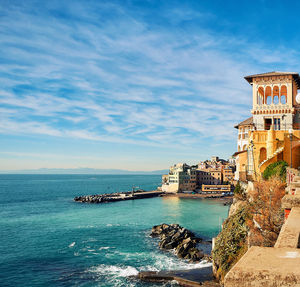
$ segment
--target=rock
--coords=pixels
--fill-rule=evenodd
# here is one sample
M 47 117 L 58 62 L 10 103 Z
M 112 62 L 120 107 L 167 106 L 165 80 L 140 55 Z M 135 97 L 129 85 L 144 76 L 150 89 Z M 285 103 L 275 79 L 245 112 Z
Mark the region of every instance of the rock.
M 177 224 L 172 224 L 170 225 L 165 223 L 160 225 L 154 226 L 151 231 L 151 237 L 160 237 L 159 248 L 167 250 L 175 250 L 175 254 L 180 258 L 183 258 L 191 261 L 192 262 L 199 262 L 204 255 L 202 250 L 199 250 L 196 246 L 197 242 L 201 242 L 203 239 L 196 237 L 194 233 L 184 228 Z

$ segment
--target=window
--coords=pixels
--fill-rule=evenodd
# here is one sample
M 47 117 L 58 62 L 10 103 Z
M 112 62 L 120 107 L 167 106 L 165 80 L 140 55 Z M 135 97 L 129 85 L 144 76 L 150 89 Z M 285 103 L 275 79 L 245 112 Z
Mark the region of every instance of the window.
M 265 100 L 264 104 L 266 104 L 270 105 L 272 101 L 271 94 L 272 94 L 271 91 L 271 87 L 269 86 L 267 86 L 265 92 Z
M 263 104 L 264 94 L 264 89 L 263 87 L 259 87 L 257 97 L 258 95 L 257 102 L 259 105 Z
M 286 104 L 286 96 L 284 95 L 282 95 L 280 100 L 281 102 L 281 104 Z
M 278 86 L 274 86 L 273 91 L 273 102 L 274 104 L 278 104 L 279 102 L 279 88 Z
M 275 118 L 274 121 L 274 130 L 280 130 L 280 118 Z
M 287 88 L 284 84 L 282 87 L 281 85 L 280 96 L 280 100 L 281 104 L 286 104 L 287 100 Z
M 265 130 L 270 130 L 270 128 L 272 124 L 272 119 L 270 118 L 266 118 L 265 121 Z

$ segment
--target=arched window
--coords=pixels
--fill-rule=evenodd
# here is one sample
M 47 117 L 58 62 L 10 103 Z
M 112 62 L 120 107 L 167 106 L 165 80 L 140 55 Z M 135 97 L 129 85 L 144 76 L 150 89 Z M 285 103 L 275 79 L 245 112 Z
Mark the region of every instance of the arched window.
M 238 148 L 238 152 L 242 150 L 241 149 L 239 145 Z
M 259 160 L 260 163 L 265 160 L 266 160 L 267 156 L 266 147 L 265 149 L 264 147 L 260 149 L 260 153 Z
M 247 149 L 247 145 L 244 145 L 242 151 L 243 149 L 243 151 Z
M 281 104 L 286 104 L 287 100 L 287 88 L 284 84 L 282 87 L 281 85 L 280 96 L 280 100 Z
M 263 104 L 264 94 L 264 89 L 263 87 L 259 87 L 258 89 L 257 98 L 257 103 L 258 105 L 262 105 Z
M 273 89 L 273 102 L 274 104 L 278 104 L 279 102 L 279 88 L 278 86 L 274 86 Z
M 264 103 L 268 105 L 270 105 L 272 101 L 271 94 L 271 87 L 267 86 L 265 92 L 265 101 Z

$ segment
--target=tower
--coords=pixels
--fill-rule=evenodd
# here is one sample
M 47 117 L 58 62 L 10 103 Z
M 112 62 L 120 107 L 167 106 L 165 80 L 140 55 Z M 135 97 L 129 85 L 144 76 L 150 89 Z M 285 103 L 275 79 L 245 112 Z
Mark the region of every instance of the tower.
M 258 74 L 245 77 L 246 80 L 252 85 L 253 105 L 251 112 L 253 116 L 253 121 L 254 125 L 258 131 L 263 130 L 270 130 L 272 124 L 274 129 L 275 130 L 283 130 L 300 129 L 300 103 L 297 103 L 296 99 L 297 91 L 300 87 L 300 79 L 298 73 L 290 72 L 270 72 L 268 73 Z
M 252 87 L 252 97 L 253 103 L 251 112 L 253 116 L 246 121 L 252 123 L 248 135 L 247 149 L 240 150 L 235 154 L 239 160 L 240 174 L 244 174 L 244 178 L 258 179 L 266 167 L 270 164 L 277 161 L 282 160 L 286 161 L 291 167 L 298 168 L 300 165 L 300 95 L 297 96 L 297 91 L 300 87 L 300 78 L 298 73 L 290 72 L 271 72 L 260 74 L 252 75 L 244 77 Z M 239 144 L 245 120 L 236 126 L 239 130 L 239 135 L 238 144 Z

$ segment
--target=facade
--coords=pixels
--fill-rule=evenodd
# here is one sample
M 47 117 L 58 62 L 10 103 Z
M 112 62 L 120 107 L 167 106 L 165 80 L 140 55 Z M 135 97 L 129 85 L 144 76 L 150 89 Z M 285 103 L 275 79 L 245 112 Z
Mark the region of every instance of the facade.
M 197 165 L 191 166 L 182 163 L 176 164 L 170 167 L 168 174 L 162 176 L 162 191 L 167 192 L 174 193 L 188 191 L 194 191 L 198 189 L 201 189 L 202 185 L 220 185 L 224 182 L 232 184 L 234 179 L 234 169 L 235 167 L 233 159 L 231 162 L 220 159 L 217 157 L 212 157 L 212 159 L 201 162 Z
M 269 164 L 280 160 L 284 160 L 292 167 L 298 168 L 300 165 L 300 100 L 297 96 L 297 91 L 300 86 L 300 79 L 298 73 L 288 72 L 272 72 L 263 74 L 251 75 L 244 78 L 252 85 L 252 90 L 253 106 L 251 111 L 252 115 L 252 120 L 248 119 L 235 127 L 239 129 L 239 135 L 245 134 L 247 126 L 247 143 L 240 141 L 243 139 L 238 137 L 238 151 L 235 155 L 237 163 L 237 170 L 236 179 L 241 180 L 248 180 L 259 179 L 262 173 Z M 246 153 L 244 149 L 245 144 L 247 146 Z M 239 147 L 243 148 L 239 151 Z
M 223 174 L 223 183 L 228 183 L 233 184 L 235 175 L 233 168 L 229 167 L 225 167 L 222 172 Z
M 198 186 L 201 186 L 203 184 L 210 185 L 217 185 L 222 183 L 222 171 L 221 169 L 213 168 L 204 168 L 206 169 L 198 170 L 197 171 L 197 182 Z
M 202 192 L 207 193 L 227 193 L 231 192 L 231 188 L 232 189 L 230 184 L 226 185 L 202 185 Z
M 187 165 L 187 164 L 180 163 L 178 164 L 174 164 L 176 165 L 170 167 L 169 174 L 167 175 L 163 175 L 162 180 L 162 191 L 167 192 L 173 193 L 187 191 L 192 191 L 196 189 L 196 170 L 193 168 Z
M 249 135 L 249 133 L 252 129 L 253 131 L 253 117 L 249 117 L 249 118 L 235 126 L 238 130 L 238 134 L 237 149 L 238 152 L 242 151 L 247 150 Z

